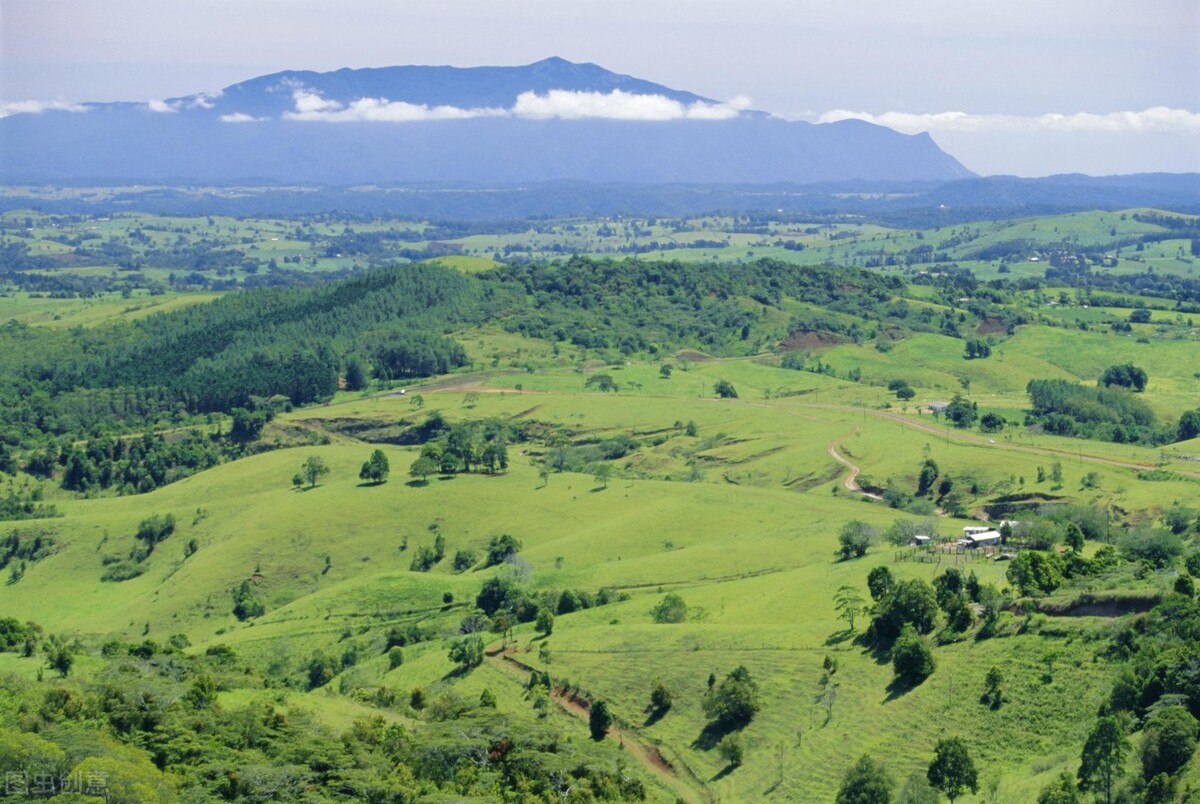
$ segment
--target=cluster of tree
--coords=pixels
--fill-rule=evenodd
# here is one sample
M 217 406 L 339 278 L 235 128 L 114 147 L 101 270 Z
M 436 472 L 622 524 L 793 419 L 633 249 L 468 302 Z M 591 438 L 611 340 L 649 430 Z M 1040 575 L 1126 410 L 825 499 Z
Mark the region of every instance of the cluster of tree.
M 1149 406 L 1124 388 L 1106 386 L 1094 387 L 1059 379 L 1031 380 L 1026 389 L 1031 401 L 1031 410 L 1027 418 L 1027 424 L 1039 424 L 1048 432 L 1060 435 L 1085 437 L 1121 443 L 1140 443 L 1159 444 L 1173 440 L 1175 433 L 1159 427 Z
M 447 373 L 454 369 L 468 364 L 469 360 L 462 345 L 453 339 L 434 332 L 416 330 L 409 328 L 391 328 L 386 330 L 370 332 L 363 336 L 361 350 L 370 362 L 374 375 L 381 380 L 387 381 L 395 379 L 430 376 Z
M 239 454 L 237 443 L 193 430 L 178 438 L 167 438 L 161 435 L 148 433 L 139 438 L 113 438 L 95 439 L 68 447 L 54 455 L 57 450 L 51 445 L 41 451 L 40 464 L 30 466 L 35 472 L 43 468 L 48 457 L 62 467 L 61 487 L 71 491 L 84 492 L 114 488 L 123 493 L 144 493 L 200 471 L 213 467 L 229 456 Z
M 1139 393 L 1144 390 L 1148 382 L 1148 375 L 1144 370 L 1130 363 L 1110 366 L 1102 374 L 1098 382 L 1100 386 L 1120 386 Z
M 40 485 L 28 485 L 18 486 L 10 482 L 0 498 L 0 521 L 40 519 L 57 517 L 59 513 L 55 505 L 44 502 L 44 493 Z
M 239 621 L 243 621 L 261 616 L 265 613 L 265 606 L 250 579 L 248 579 L 243 581 L 234 592 L 232 612 Z
M 965 347 L 964 356 L 966 360 L 988 358 L 991 353 L 991 345 L 985 340 L 973 338 L 968 340 Z
M 0 538 L 0 571 L 10 569 L 9 583 L 14 583 L 23 577 L 28 566 L 41 560 L 55 553 L 59 547 L 59 542 L 53 534 L 45 531 L 14 528 L 8 535 Z
M 747 309 L 742 300 L 748 297 L 766 307 L 778 307 L 784 298 L 797 299 L 835 311 L 884 319 L 889 315 L 884 308 L 903 283 L 897 278 L 855 269 L 792 265 L 771 260 L 761 260 L 745 265 L 597 260 L 575 256 L 562 264 L 507 265 L 479 276 L 488 283 L 517 290 L 532 303 L 530 308 L 515 309 L 503 320 L 507 330 L 555 341 L 568 341 L 587 348 L 614 349 L 625 354 L 654 353 L 684 345 L 718 354 L 741 354 L 761 346 L 762 338 L 751 337 L 758 331 L 774 342 L 783 334 L 765 327 L 761 316 Z
M 508 462 L 507 444 L 511 435 L 506 423 L 498 419 L 489 419 L 482 421 L 461 421 L 449 427 L 437 412 L 431 414 L 424 430 L 427 438 L 419 456 L 410 467 L 410 475 L 422 479 L 436 473 L 449 474 L 482 470 L 490 474 L 507 470 Z
M 390 463 L 385 453 L 379 449 L 375 449 L 367 460 L 362 466 L 359 475 L 360 479 L 375 484 L 385 483 L 390 471 Z

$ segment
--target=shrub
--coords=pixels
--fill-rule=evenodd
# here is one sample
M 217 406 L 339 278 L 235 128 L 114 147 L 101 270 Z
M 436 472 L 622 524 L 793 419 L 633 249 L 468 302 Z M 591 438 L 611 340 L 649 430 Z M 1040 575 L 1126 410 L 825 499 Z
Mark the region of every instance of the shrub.
M 934 658 L 930 649 L 910 625 L 905 625 L 892 650 L 893 669 L 897 677 L 909 684 L 919 684 L 933 672 L 935 667 Z
M 739 666 L 729 673 L 727 677 L 707 693 L 702 704 L 706 716 L 720 727 L 726 729 L 738 728 L 749 723 L 760 708 L 758 685 L 744 666 Z
M 674 624 L 684 622 L 688 614 L 688 607 L 679 595 L 670 592 L 651 610 L 655 623 L 669 623 Z

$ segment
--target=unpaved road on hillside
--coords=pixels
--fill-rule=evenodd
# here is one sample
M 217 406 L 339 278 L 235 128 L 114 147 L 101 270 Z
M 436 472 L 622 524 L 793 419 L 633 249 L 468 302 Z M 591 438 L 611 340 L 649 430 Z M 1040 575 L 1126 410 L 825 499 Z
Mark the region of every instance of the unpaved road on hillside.
M 607 731 L 608 737 L 618 742 L 630 758 L 661 780 L 680 797 L 689 802 L 701 801 L 710 802 L 715 799 L 690 772 L 685 776 L 677 772 L 674 766 L 665 758 L 657 747 L 645 740 L 634 731 L 613 725 Z M 489 662 L 509 675 L 533 673 L 534 668 L 516 658 L 514 648 L 510 647 L 504 650 L 490 651 L 485 654 Z M 550 696 L 563 710 L 585 722 L 590 719 L 589 708 L 574 694 L 564 695 L 560 687 L 550 690 Z
M 843 482 L 844 487 L 848 490 L 876 500 L 882 500 L 880 496 L 863 490 L 855 480 L 860 473 L 860 468 L 837 451 L 839 438 L 827 444 L 827 452 L 838 462 L 850 470 Z

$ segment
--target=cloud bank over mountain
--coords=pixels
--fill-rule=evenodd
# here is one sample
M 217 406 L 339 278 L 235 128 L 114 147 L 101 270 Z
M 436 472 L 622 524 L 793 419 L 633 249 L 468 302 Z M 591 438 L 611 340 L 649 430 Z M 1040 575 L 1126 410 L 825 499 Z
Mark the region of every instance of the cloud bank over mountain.
M 13 108 L 38 114 L 12 114 L 0 120 L 0 180 L 63 182 L 316 182 L 330 184 L 424 182 L 521 182 L 525 181 L 799 183 L 854 180 L 946 180 L 974 175 L 926 135 L 909 135 L 856 119 L 821 124 L 788 121 L 754 109 L 746 96 L 722 101 L 586 64 L 552 58 L 524 66 L 463 68 L 416 66 L 337 70 L 330 72 L 288 71 L 257 77 L 210 92 L 137 103 L 29 104 Z

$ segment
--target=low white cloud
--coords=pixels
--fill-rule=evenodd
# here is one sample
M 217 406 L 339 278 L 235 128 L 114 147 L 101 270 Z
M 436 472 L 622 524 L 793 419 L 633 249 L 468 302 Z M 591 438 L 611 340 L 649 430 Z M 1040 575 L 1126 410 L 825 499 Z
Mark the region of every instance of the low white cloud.
M 333 122 L 409 122 L 437 120 L 463 119 L 486 116 L 504 116 L 507 110 L 490 108 L 473 108 L 467 109 L 451 106 L 430 106 L 399 101 L 390 101 L 385 98 L 361 98 L 345 105 L 337 101 L 327 99 L 312 91 L 296 88 L 292 93 L 296 111 L 284 113 L 284 118 L 293 120 Z
M 283 114 L 284 119 L 303 121 L 342 122 L 408 122 L 509 116 L 533 119 L 605 119 L 642 121 L 693 120 L 727 120 L 735 117 L 752 103 L 748 97 L 740 96 L 726 103 L 697 102 L 685 104 L 661 95 L 635 94 L 617 90 L 607 93 L 552 90 L 542 96 L 532 92 L 521 93 L 511 109 L 490 107 L 464 108 L 446 105 L 432 106 L 378 98 L 361 98 L 346 104 L 326 98 L 309 88 L 291 86 L 291 91 L 295 109 Z
M 264 122 L 270 119 L 267 117 L 257 117 L 244 113 L 238 112 L 236 113 L 224 114 L 219 117 L 220 121 L 226 123 L 241 123 Z
M 919 114 L 892 111 L 879 114 L 846 110 L 834 110 L 820 115 L 818 122 L 825 123 L 854 119 L 882 125 L 905 133 L 934 132 L 1054 131 L 1073 132 L 1140 133 L 1200 134 L 1200 113 L 1165 107 L 1155 107 L 1139 111 L 1122 111 L 1100 114 L 1082 112 L 1069 114 L 1051 113 L 1033 116 L 994 114 L 975 114 L 959 111 Z
M 635 94 L 616 89 L 608 93 L 561 90 L 551 90 L 544 95 L 529 91 L 519 95 L 512 111 L 515 116 L 531 118 L 585 119 L 592 118 L 643 121 L 663 121 L 687 119 L 702 120 L 724 120 L 737 117 L 741 109 L 748 108 L 749 99 L 742 96 L 729 103 L 724 104 L 699 101 L 688 104 L 660 95 Z
M 203 92 L 193 96 L 187 102 L 187 108 L 198 109 L 210 109 L 214 107 L 214 101 L 218 99 L 223 95 L 223 91 L 219 90 L 218 91 L 209 93 Z
M 150 111 L 157 113 L 173 113 L 178 111 L 180 105 L 178 101 L 173 103 L 162 100 L 151 100 L 146 103 L 146 108 Z
M 0 100 L 0 118 L 16 114 L 37 114 L 47 111 L 85 112 L 89 109 L 88 105 L 62 101 L 6 101 Z

